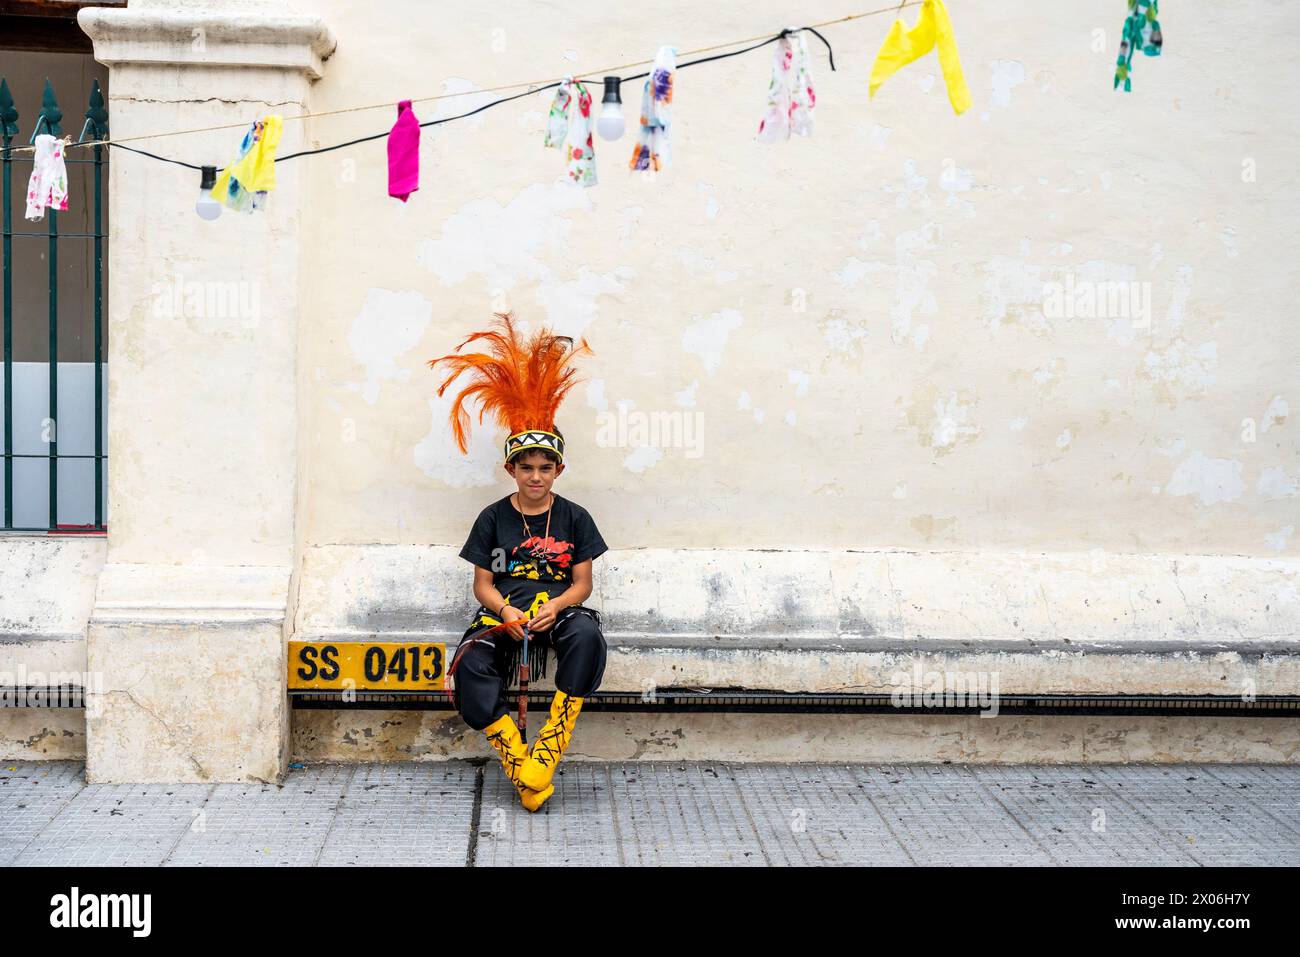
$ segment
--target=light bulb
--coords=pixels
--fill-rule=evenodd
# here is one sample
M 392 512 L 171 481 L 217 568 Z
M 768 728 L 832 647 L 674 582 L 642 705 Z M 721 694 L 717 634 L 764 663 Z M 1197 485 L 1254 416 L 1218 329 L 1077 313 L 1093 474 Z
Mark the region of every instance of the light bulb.
M 604 79 L 604 93 L 601 110 L 597 122 L 597 131 L 603 139 L 611 141 L 619 139 L 623 135 L 625 128 L 625 121 L 622 109 L 620 94 L 621 77 L 607 75 Z
M 211 197 L 210 190 L 201 190 L 199 197 L 195 205 L 195 210 L 200 218 L 209 221 L 216 219 L 221 215 L 222 206 Z
M 201 185 L 198 199 L 195 205 L 195 211 L 200 218 L 208 221 L 215 220 L 221 213 L 222 205 L 211 196 L 212 187 L 215 183 L 216 173 L 216 167 L 204 166 L 201 172 Z

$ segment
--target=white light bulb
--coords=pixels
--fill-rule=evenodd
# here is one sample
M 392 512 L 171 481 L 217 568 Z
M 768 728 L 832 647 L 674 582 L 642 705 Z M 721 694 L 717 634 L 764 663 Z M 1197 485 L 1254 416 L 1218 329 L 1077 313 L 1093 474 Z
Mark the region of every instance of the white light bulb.
M 201 167 L 201 184 L 198 198 L 195 205 L 195 211 L 200 218 L 206 221 L 215 220 L 221 213 L 222 205 L 211 196 L 211 188 L 215 185 L 216 171 L 215 167 Z
M 597 130 L 601 137 L 610 141 L 619 139 L 625 131 L 625 120 L 620 105 L 616 102 L 607 102 L 602 107 L 597 123 Z
M 611 141 L 619 139 L 624 134 L 625 126 L 619 89 L 621 81 L 616 75 L 604 78 L 604 94 L 601 110 L 596 125 L 597 132 L 603 139 Z
M 212 198 L 210 190 L 201 190 L 195 206 L 195 210 L 199 217 L 208 221 L 214 220 L 220 216 L 222 209 L 222 205 Z

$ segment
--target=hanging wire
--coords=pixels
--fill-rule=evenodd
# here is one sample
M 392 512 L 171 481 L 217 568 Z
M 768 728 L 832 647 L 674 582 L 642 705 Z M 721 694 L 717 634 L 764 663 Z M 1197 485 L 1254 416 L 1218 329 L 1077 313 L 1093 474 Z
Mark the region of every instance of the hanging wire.
M 651 64 L 654 60 L 642 60 L 570 75 L 563 78 L 502 85 L 484 89 L 434 95 L 412 99 L 412 104 L 522 88 L 522 92 L 494 100 L 464 113 L 420 123 L 420 127 L 430 127 L 466 118 L 496 106 L 559 86 L 567 79 L 596 79 L 624 69 Z M 775 35 L 734 40 L 686 51 L 685 56 L 711 52 L 741 43 L 753 44 L 741 49 L 678 63 L 678 69 L 741 55 L 766 46 L 798 30 L 807 30 L 817 36 L 827 48 L 831 69 L 835 70 L 832 45 L 817 29 L 891 12 L 898 13 L 905 7 L 922 5 L 923 0 L 904 0 L 896 7 L 886 7 L 849 15 L 798 28 L 787 28 Z M 124 138 L 92 140 L 69 144 L 68 148 L 104 146 L 125 150 L 159 161 L 201 171 L 202 166 L 122 145 L 128 142 L 215 131 L 247 129 L 247 124 L 241 123 L 139 135 Z M 389 132 L 385 131 L 323 147 L 300 151 L 276 158 L 276 164 L 303 156 L 315 155 L 387 137 Z M 282 118 L 285 122 L 379 109 L 392 109 L 392 101 L 297 115 Z M 29 146 L 0 151 L 7 154 L 34 153 L 34 147 Z M 623 82 L 650 76 L 647 71 L 619 78 Z

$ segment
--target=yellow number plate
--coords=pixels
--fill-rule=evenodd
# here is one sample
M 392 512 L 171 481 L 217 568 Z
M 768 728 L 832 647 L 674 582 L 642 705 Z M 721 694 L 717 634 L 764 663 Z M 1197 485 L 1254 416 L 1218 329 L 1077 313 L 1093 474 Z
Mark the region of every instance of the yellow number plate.
M 435 691 L 444 689 L 445 644 L 422 642 L 290 641 L 289 646 L 288 689 L 317 690 Z

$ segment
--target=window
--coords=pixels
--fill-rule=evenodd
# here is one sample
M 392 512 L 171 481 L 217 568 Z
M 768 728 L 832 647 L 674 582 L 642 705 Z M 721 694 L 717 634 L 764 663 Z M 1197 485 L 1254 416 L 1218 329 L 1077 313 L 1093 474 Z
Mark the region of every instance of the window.
M 107 70 L 89 56 L 89 42 L 69 16 L 9 16 L 0 4 L 0 80 L 0 119 L 4 150 L 0 154 L 3 201 L 3 360 L 0 366 L 0 430 L 3 434 L 3 466 L 0 470 L 0 530 L 26 532 L 104 532 L 107 508 L 107 342 L 106 299 L 107 277 L 108 147 L 92 147 L 67 150 L 68 211 L 48 211 L 39 223 L 25 219 L 27 183 L 34 163 L 29 145 L 37 131 L 87 141 L 107 136 Z

